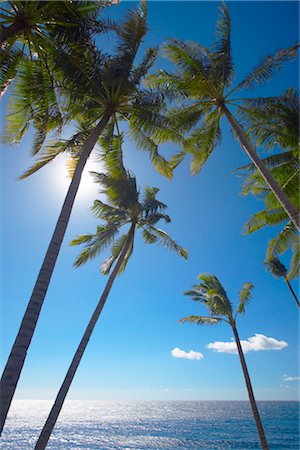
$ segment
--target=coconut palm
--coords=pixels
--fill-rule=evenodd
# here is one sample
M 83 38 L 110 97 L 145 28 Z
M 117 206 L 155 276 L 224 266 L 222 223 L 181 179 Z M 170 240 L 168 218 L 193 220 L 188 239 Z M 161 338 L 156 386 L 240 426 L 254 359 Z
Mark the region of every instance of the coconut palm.
M 66 79 L 61 82 L 62 95 L 66 94 L 65 106 L 71 117 L 85 122 L 85 128 L 88 132 L 83 144 L 76 153 L 77 164 L 60 214 L 31 296 L 1 379 L 1 417 L 0 428 L 2 432 L 6 418 L 36 326 L 43 303 L 57 259 L 78 189 L 82 173 L 88 158 L 104 129 L 109 125 L 111 131 L 116 126 L 119 118 L 129 120 L 131 112 L 145 109 L 149 109 L 148 120 L 150 129 L 154 129 L 157 124 L 162 127 L 157 112 L 159 105 L 158 101 L 154 102 L 151 95 L 138 89 L 139 83 L 155 59 L 156 51 L 149 50 L 140 64 L 134 67 L 134 60 L 140 44 L 147 30 L 146 21 L 146 7 L 144 2 L 141 7 L 131 11 L 123 23 L 118 29 L 119 42 L 116 54 L 112 56 L 103 56 L 94 49 L 84 51 L 80 66 L 74 63 L 72 59 L 58 59 L 59 67 Z M 61 141 L 56 149 L 52 147 L 40 150 L 38 163 L 29 171 L 33 172 L 62 152 L 63 145 L 67 151 L 79 142 L 70 142 Z M 18 120 L 18 112 L 22 115 L 28 104 L 23 107 L 19 104 L 16 111 L 11 117 L 11 121 Z M 19 137 L 20 139 L 29 125 L 26 116 Z M 156 146 L 151 149 L 151 158 L 157 159 Z M 138 120 L 135 125 L 135 134 L 138 135 Z
M 299 110 L 298 91 L 289 88 L 279 99 L 268 99 L 263 102 L 248 101 L 248 105 L 243 107 L 243 119 L 248 131 L 259 145 L 271 150 L 278 145 L 281 147 L 281 152 L 273 154 L 263 159 L 264 163 L 278 183 L 291 200 L 294 205 L 299 205 Z M 251 194 L 264 201 L 264 209 L 254 214 L 247 222 L 244 228 L 246 235 L 267 226 L 271 226 L 283 224 L 283 228 L 279 232 L 268 244 L 267 253 L 267 261 L 289 250 L 293 251 L 289 271 L 286 278 L 291 279 L 298 277 L 300 264 L 299 235 L 297 228 L 292 222 L 253 164 L 250 164 L 235 170 L 244 177 L 242 194 L 247 195 Z
M 109 244 L 111 256 L 102 263 L 101 268 L 102 273 L 106 275 L 110 274 L 108 280 L 72 360 L 64 380 L 35 447 L 36 450 L 43 450 L 46 446 L 56 422 L 72 382 L 96 324 L 105 304 L 116 277 L 120 273 L 124 270 L 133 251 L 136 230 L 141 231 L 145 242 L 149 244 L 157 243 L 174 251 L 182 257 L 187 258 L 187 251 L 177 244 L 167 233 L 156 226 L 160 219 L 170 223 L 170 217 L 165 214 L 166 205 L 156 199 L 157 188 L 146 188 L 143 197 L 139 192 L 134 175 L 125 171 L 120 157 L 119 149 L 122 143 L 122 136 L 115 136 L 106 157 L 106 165 L 111 171 L 106 174 L 94 173 L 95 180 L 103 187 L 102 193 L 106 194 L 107 202 L 105 203 L 99 200 L 95 201 L 92 210 L 96 217 L 102 220 L 104 224 L 99 225 L 95 233 L 77 236 L 69 245 L 82 245 L 86 246 L 75 261 L 75 268 L 98 256 Z M 123 227 L 128 229 L 118 236 Z
M 105 27 L 97 18 L 99 11 L 105 6 L 110 5 L 109 1 L 78 1 L 74 2 L 66 0 L 60 1 L 12 1 L 2 2 L 0 6 L 0 60 L 1 64 L 0 75 L 0 93 L 4 93 L 17 73 L 19 67 L 24 60 L 34 60 L 49 70 L 48 57 L 49 53 L 54 53 L 58 50 L 61 51 L 77 44 L 83 45 L 90 41 L 92 33 L 102 31 Z
M 237 316 L 245 312 L 245 308 L 251 297 L 251 293 L 254 286 L 249 282 L 244 284 L 239 294 L 239 304 L 235 313 L 230 301 L 224 288 L 216 276 L 209 274 L 202 274 L 197 277 L 201 280 L 200 285 L 194 285 L 191 290 L 187 291 L 186 295 L 190 296 L 192 300 L 203 303 L 208 309 L 210 316 L 198 316 L 194 315 L 181 319 L 181 322 L 188 322 L 200 325 L 215 325 L 221 322 L 224 322 L 230 325 L 233 331 L 238 353 L 244 376 L 250 402 L 259 437 L 263 449 L 267 450 L 268 446 L 254 395 L 252 386 L 236 324 Z
M 293 45 L 288 48 L 279 50 L 273 55 L 268 55 L 241 81 L 233 88 L 232 83 L 234 68 L 231 52 L 231 20 L 226 6 L 223 2 L 220 18 L 217 23 L 217 40 L 213 48 L 209 49 L 195 42 L 169 39 L 163 47 L 164 56 L 175 64 L 177 71 L 171 74 L 165 71 L 161 71 L 149 78 L 149 84 L 162 92 L 172 100 L 177 99 L 181 104 L 170 111 L 170 115 L 177 129 L 188 133 L 181 152 L 175 156 L 173 161 L 174 165 L 178 164 L 187 152 L 192 155 L 191 168 L 192 175 L 199 172 L 221 139 L 220 119 L 225 116 L 242 147 L 294 224 L 299 228 L 299 214 L 296 207 L 278 185 L 258 156 L 257 151 L 251 140 L 243 128 L 236 114 L 231 109 L 236 108 L 238 115 L 246 101 L 242 98 L 235 98 L 234 93 L 243 89 L 251 89 L 257 84 L 264 84 L 281 68 L 284 63 L 295 58 L 297 51 L 298 45 Z
M 280 261 L 277 257 L 273 257 L 266 261 L 265 260 L 265 265 L 268 271 L 270 271 L 274 277 L 279 278 L 284 278 L 285 281 L 296 303 L 298 307 L 300 307 L 300 303 L 296 294 L 291 284 L 287 275 L 287 268 Z

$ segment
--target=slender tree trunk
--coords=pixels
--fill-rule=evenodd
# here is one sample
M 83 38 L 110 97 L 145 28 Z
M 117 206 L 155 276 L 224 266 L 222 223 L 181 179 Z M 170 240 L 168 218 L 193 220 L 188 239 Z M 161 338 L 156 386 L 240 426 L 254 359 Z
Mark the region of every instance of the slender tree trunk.
M 290 201 L 286 194 L 283 191 L 264 164 L 260 159 L 254 146 L 248 139 L 239 123 L 225 105 L 222 108 L 231 126 L 236 133 L 241 145 L 250 158 L 257 169 L 281 205 L 297 228 L 300 229 L 299 213 Z
M 298 307 L 300 307 L 300 303 L 295 292 L 290 283 L 289 279 L 285 276 L 284 278 L 294 299 L 295 299 L 295 301 Z
M 83 146 L 80 158 L 78 162 L 63 205 L 51 240 L 39 273 L 30 299 L 10 354 L 2 375 L 0 387 L 0 434 L 2 432 L 10 405 L 23 367 L 29 346 L 33 336 L 44 300 L 58 256 L 71 213 L 75 198 L 80 184 L 81 176 L 87 160 L 99 136 L 111 117 L 113 111 L 107 110 Z
M 108 280 L 103 292 L 86 329 L 70 365 L 64 380 L 61 386 L 51 410 L 35 446 L 35 450 L 44 450 L 46 447 L 49 439 L 57 420 L 68 392 L 77 370 L 96 324 L 102 311 L 107 299 L 112 286 L 121 266 L 133 240 L 135 228 L 135 224 L 132 224 L 128 234 L 128 236 L 122 251 L 112 272 Z
M 231 324 L 234 334 L 240 360 L 242 367 L 243 372 L 248 393 L 249 398 L 253 414 L 257 429 L 261 444 L 263 450 L 267 450 L 269 449 L 262 424 L 259 413 L 254 395 L 250 378 L 247 367 L 242 348 L 237 330 L 235 324 Z
M 13 23 L 12 24 L 5 28 L 3 28 L 0 34 L 0 46 L 4 43 L 10 38 L 13 37 L 17 37 L 23 30 L 24 26 L 25 25 L 18 21 Z

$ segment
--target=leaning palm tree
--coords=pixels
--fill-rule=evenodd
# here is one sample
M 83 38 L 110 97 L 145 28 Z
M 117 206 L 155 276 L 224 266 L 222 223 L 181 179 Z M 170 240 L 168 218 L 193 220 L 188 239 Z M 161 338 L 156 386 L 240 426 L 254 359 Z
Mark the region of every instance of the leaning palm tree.
M 107 126 L 112 131 L 120 118 L 128 121 L 133 110 L 149 109 L 150 117 L 148 116 L 150 129 L 154 129 L 158 122 L 160 126 L 158 113 L 159 101 L 154 102 L 151 95 L 139 89 L 139 83 L 157 56 L 155 51 L 149 50 L 140 64 L 134 67 L 134 60 L 140 44 L 147 30 L 146 21 L 146 7 L 144 2 L 141 7 L 129 12 L 128 17 L 118 29 L 119 42 L 116 55 L 104 57 L 94 49 L 84 51 L 80 66 L 74 64 L 72 59 L 58 59 L 57 63 L 64 79 L 60 82 L 61 94 L 66 96 L 65 106 L 70 113 L 70 118 L 85 121 L 85 133 L 83 143 L 73 156 L 77 161 L 73 176 L 53 234 L 16 338 L 1 378 L 0 431 L 2 431 L 36 326 L 70 217 L 72 209 L 80 183 L 81 176 L 87 160 L 102 133 Z M 40 151 L 38 161 L 27 174 L 31 173 L 52 160 L 62 151 L 62 147 L 68 151 L 78 141 L 69 143 L 59 142 L 57 147 Z M 18 112 L 22 115 L 25 109 L 31 105 L 22 107 L 19 103 L 17 109 L 10 117 L 10 121 L 18 120 Z M 23 126 L 19 135 L 20 139 L 28 127 L 25 116 Z M 158 159 L 155 145 L 151 151 L 151 159 Z M 133 125 L 137 136 L 139 125 L 137 119 Z M 31 79 L 27 73 L 29 84 Z
M 59 415 L 68 392 L 95 326 L 102 311 L 117 275 L 124 270 L 133 251 L 135 234 L 137 230 L 141 230 L 145 242 L 150 244 L 157 243 L 174 251 L 182 257 L 187 258 L 187 251 L 177 244 L 167 233 L 155 225 L 161 220 L 170 221 L 169 216 L 165 214 L 166 205 L 156 199 L 157 188 L 146 188 L 143 198 L 138 190 L 135 177 L 124 169 L 119 151 L 121 144 L 121 136 L 115 136 L 112 143 L 113 149 L 106 155 L 106 164 L 110 169 L 110 173 L 106 174 L 94 173 L 95 180 L 103 186 L 102 192 L 106 195 L 107 203 L 97 200 L 95 201 L 92 209 L 96 217 L 104 221 L 104 225 L 99 225 L 95 234 L 79 235 L 69 245 L 76 245 L 83 244 L 85 248 L 76 259 L 74 267 L 78 267 L 100 254 L 109 244 L 111 248 L 111 256 L 102 263 L 101 268 L 102 273 L 110 276 L 76 351 L 49 415 L 43 428 L 35 447 L 36 450 L 43 450 L 46 446 Z M 124 226 L 129 228 L 119 236 L 120 231 Z
M 274 277 L 279 278 L 284 278 L 285 281 L 296 303 L 298 307 L 300 307 L 300 303 L 298 298 L 290 282 L 288 277 L 287 268 L 280 261 L 277 257 L 273 257 L 266 261 L 265 260 L 265 265 L 268 271 L 271 272 Z
M 251 297 L 251 292 L 254 286 L 249 282 L 244 284 L 239 295 L 239 304 L 235 313 L 225 290 L 215 275 L 207 274 L 203 274 L 198 276 L 201 281 L 199 285 L 194 285 L 191 290 L 186 292 L 186 295 L 190 296 L 192 300 L 203 303 L 209 310 L 210 316 L 196 316 L 194 315 L 181 319 L 181 322 L 188 322 L 200 325 L 215 325 L 221 322 L 224 322 L 230 325 L 233 331 L 238 353 L 240 360 L 244 376 L 250 402 L 262 449 L 267 450 L 268 446 L 254 395 L 252 386 L 242 347 L 237 329 L 236 322 L 238 314 L 244 314 L 245 308 Z
M 192 174 L 199 172 L 221 139 L 220 119 L 225 116 L 241 145 L 294 224 L 299 228 L 299 214 L 297 208 L 279 186 L 258 156 L 256 148 L 242 126 L 236 115 L 232 112 L 232 108 L 236 108 L 238 114 L 242 111 L 244 106 L 251 103 L 253 99 L 234 98 L 233 94 L 243 89 L 251 89 L 257 84 L 262 84 L 268 81 L 277 70 L 281 68 L 284 62 L 294 59 L 297 53 L 298 44 L 288 48 L 279 50 L 273 55 L 266 56 L 257 67 L 233 88 L 232 83 L 234 68 L 231 52 L 231 20 L 226 6 L 223 2 L 221 9 L 221 15 L 217 23 L 217 40 L 215 46 L 209 49 L 195 42 L 170 39 L 163 47 L 164 56 L 175 64 L 177 71 L 172 74 L 162 70 L 150 77 L 149 84 L 166 95 L 172 100 L 177 99 L 181 104 L 169 112 L 177 129 L 189 133 L 183 145 L 183 149 L 175 156 L 173 161 L 174 165 L 178 164 L 187 152 L 192 155 L 191 170 Z M 262 103 L 265 99 L 259 99 Z
M 263 159 L 264 163 L 283 190 L 295 205 L 299 204 L 299 101 L 298 92 L 293 89 L 289 89 L 276 99 L 267 99 L 263 102 L 252 102 L 253 104 L 243 108 L 243 120 L 248 132 L 258 144 L 267 149 L 272 149 L 276 146 L 280 145 L 281 151 Z M 289 272 L 285 274 L 289 280 L 299 276 L 300 261 L 299 242 L 299 234 L 296 227 L 278 201 L 253 164 L 249 164 L 234 171 L 244 177 L 242 195 L 252 194 L 264 202 L 264 208 L 251 216 L 244 226 L 245 235 L 267 226 L 282 225 L 284 226 L 269 243 L 267 249 L 267 260 L 275 258 L 287 251 L 292 251 Z

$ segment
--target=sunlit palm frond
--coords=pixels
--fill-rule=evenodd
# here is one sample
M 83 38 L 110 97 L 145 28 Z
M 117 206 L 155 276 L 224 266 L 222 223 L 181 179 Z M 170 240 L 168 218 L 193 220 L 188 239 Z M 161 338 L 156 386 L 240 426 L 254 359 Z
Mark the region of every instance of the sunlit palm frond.
M 292 247 L 298 244 L 299 237 L 299 233 L 295 225 L 289 222 L 279 233 L 275 238 L 271 240 L 268 246 L 267 253 L 267 259 L 268 259 L 275 255 L 276 256 L 281 254 L 285 252 Z
M 166 233 L 166 232 L 151 225 L 149 225 L 146 229 L 153 235 L 157 238 L 156 242 L 164 247 L 168 248 L 168 249 L 173 251 L 179 255 L 186 259 L 188 258 L 188 254 L 187 250 L 183 248 Z
M 285 211 L 281 208 L 276 208 L 278 209 L 268 210 L 266 209 L 254 214 L 246 223 L 244 226 L 243 231 L 244 234 L 249 234 L 258 230 L 262 228 L 267 225 L 276 225 L 280 224 L 285 220 L 287 220 L 287 215 Z
M 219 317 L 196 316 L 194 316 L 192 315 L 181 319 L 180 319 L 179 323 L 184 323 L 188 322 L 189 323 L 194 323 L 198 325 L 216 325 L 220 322 L 225 320 Z
M 148 151 L 149 153 L 150 160 L 153 166 L 159 173 L 163 175 L 167 178 L 172 178 L 173 174 L 173 167 L 168 160 L 160 154 L 158 150 L 158 146 L 151 137 L 149 137 L 142 131 L 138 128 L 131 127 L 131 131 L 130 133 L 138 149 Z
M 239 296 L 239 305 L 236 313 L 243 314 L 245 313 L 245 308 L 248 303 L 252 297 L 252 291 L 254 287 L 254 286 L 252 283 L 246 282 L 240 291 Z
M 232 306 L 230 301 L 225 290 L 216 276 L 206 273 L 198 275 L 198 277 L 201 281 L 198 287 L 199 290 L 206 299 L 205 305 L 208 307 L 212 314 L 219 315 L 223 315 L 231 317 L 232 313 Z

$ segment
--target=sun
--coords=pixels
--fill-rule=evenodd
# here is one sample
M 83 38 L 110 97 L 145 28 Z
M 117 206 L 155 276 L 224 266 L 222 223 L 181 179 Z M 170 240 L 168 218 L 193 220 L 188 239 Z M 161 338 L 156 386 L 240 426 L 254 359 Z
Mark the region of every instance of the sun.
M 82 175 L 80 184 L 76 198 L 76 203 L 85 203 L 89 202 L 91 203 L 96 199 L 99 194 L 99 185 L 94 182 L 92 176 L 89 172 L 102 172 L 103 165 L 92 156 L 91 156 L 87 162 Z M 66 156 L 62 155 L 58 157 L 57 156 L 56 160 L 53 164 L 53 168 L 52 168 L 55 173 L 55 189 L 59 191 L 59 194 L 66 193 L 71 181 L 71 177 L 68 171 L 68 161 Z

